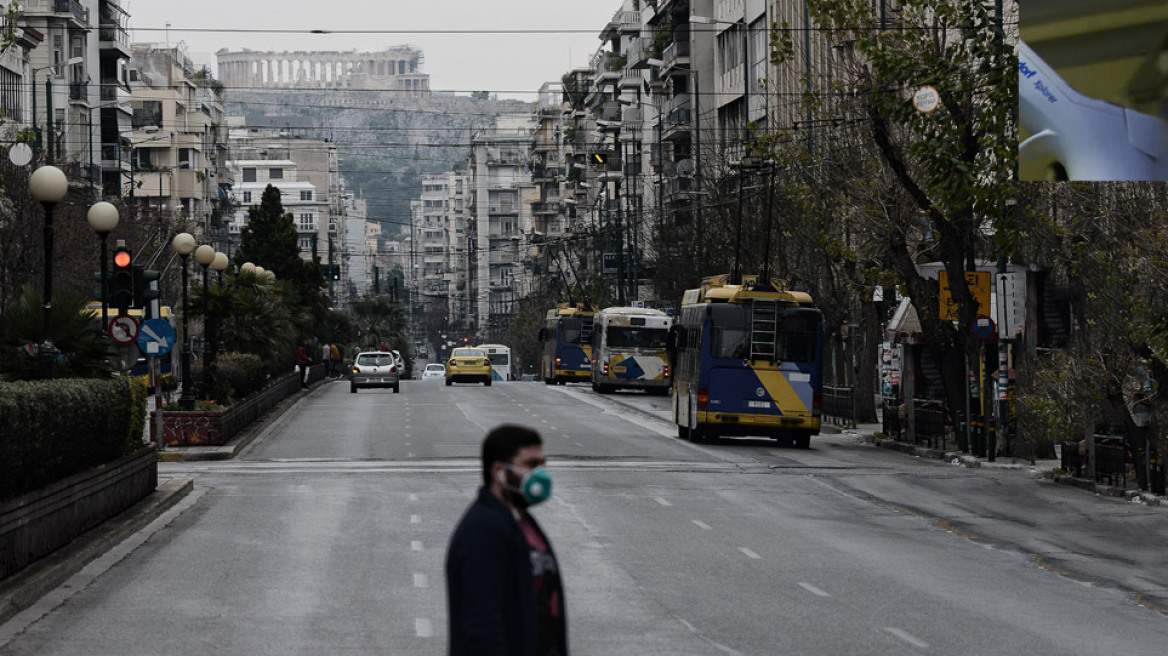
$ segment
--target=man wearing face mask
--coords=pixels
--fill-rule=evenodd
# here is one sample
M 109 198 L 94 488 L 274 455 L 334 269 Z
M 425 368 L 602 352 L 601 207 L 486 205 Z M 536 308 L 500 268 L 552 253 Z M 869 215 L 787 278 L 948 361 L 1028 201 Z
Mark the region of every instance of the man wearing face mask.
M 551 479 L 546 470 L 542 441 L 537 431 L 515 425 L 502 425 L 489 432 L 482 446 L 483 487 L 456 527 L 448 548 L 446 570 L 449 623 L 449 652 L 450 656 L 479 655 L 567 656 L 566 613 L 558 564 L 547 537 L 527 510 L 551 497 Z

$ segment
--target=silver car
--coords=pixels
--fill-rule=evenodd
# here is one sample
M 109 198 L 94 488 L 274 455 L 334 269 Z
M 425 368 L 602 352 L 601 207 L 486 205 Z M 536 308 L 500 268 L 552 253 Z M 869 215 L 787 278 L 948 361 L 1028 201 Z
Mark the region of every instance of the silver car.
M 350 393 L 356 393 L 359 388 L 386 387 L 391 387 L 394 393 L 399 393 L 400 370 L 397 359 L 392 352 L 373 351 L 358 353 L 353 363 L 350 387 Z

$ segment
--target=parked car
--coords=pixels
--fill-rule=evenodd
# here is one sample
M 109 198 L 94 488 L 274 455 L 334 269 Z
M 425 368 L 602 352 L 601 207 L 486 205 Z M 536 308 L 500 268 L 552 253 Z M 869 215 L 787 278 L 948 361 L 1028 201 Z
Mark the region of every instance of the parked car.
M 444 380 L 446 371 L 445 365 L 438 363 L 432 363 L 425 366 L 422 375 L 421 380 L 425 381 L 436 380 Z
M 446 368 L 445 379 L 446 385 L 450 386 L 455 382 L 481 382 L 488 386 L 492 385 L 491 362 L 486 352 L 478 348 L 455 348 L 452 352 Z
M 399 383 L 401 370 L 398 364 L 399 358 L 395 358 L 392 352 L 371 351 L 358 353 L 354 360 L 350 382 L 350 393 L 356 393 L 359 388 L 391 387 L 394 393 L 400 393 Z

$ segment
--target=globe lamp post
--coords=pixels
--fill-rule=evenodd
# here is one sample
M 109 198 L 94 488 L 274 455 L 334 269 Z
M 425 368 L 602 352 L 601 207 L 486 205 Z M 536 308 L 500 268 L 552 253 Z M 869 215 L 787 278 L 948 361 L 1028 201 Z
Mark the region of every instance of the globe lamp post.
M 51 340 L 52 284 L 53 251 L 54 243 L 53 207 L 65 197 L 68 191 L 68 181 L 64 173 L 57 167 L 47 165 L 39 168 L 30 176 L 29 185 L 33 197 L 41 203 L 44 213 L 44 225 L 43 232 L 44 254 L 43 293 L 43 340 L 40 346 L 41 378 L 52 379 L 55 356 L 55 349 Z
M 189 309 L 188 296 L 188 278 L 187 261 L 191 253 L 195 250 L 196 244 L 195 238 L 191 234 L 183 232 L 175 236 L 172 241 L 172 248 L 181 257 L 182 265 L 183 341 L 181 355 L 181 367 L 182 393 L 179 401 L 181 410 L 194 410 L 194 398 L 190 374 L 191 361 L 190 340 L 188 326 Z
M 110 291 L 108 282 L 107 261 L 107 237 L 119 224 L 120 216 L 117 208 L 109 202 L 101 201 L 90 207 L 87 214 L 87 221 L 92 230 L 99 236 L 101 245 L 100 252 L 102 327 L 103 331 L 108 327 L 108 303 Z

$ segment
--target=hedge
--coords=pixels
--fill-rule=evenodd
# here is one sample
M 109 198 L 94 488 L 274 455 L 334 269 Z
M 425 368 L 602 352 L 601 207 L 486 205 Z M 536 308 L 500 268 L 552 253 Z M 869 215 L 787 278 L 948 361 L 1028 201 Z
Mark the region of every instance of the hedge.
M 146 390 L 141 382 L 123 378 L 112 380 L 68 379 L 46 381 L 0 382 L 0 500 L 15 497 L 136 451 L 143 446 L 142 433 L 146 416 Z

